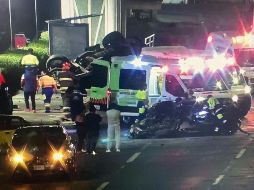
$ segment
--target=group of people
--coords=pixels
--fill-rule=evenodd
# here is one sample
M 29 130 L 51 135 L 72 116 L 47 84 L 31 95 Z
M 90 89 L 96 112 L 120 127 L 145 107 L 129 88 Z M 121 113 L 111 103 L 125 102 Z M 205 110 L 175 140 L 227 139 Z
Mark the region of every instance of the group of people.
M 99 136 L 100 127 L 102 119 L 100 115 L 96 113 L 96 108 L 91 104 L 88 105 L 88 113 L 86 110 L 86 106 L 83 106 L 82 99 L 81 95 L 76 94 L 77 97 L 73 97 L 71 103 L 71 113 L 73 121 L 75 121 L 76 125 L 78 139 L 77 150 L 79 153 L 84 152 L 95 155 L 96 154 L 95 150 L 96 146 Z M 108 139 L 106 150 L 107 153 L 111 151 L 114 140 L 115 142 L 115 151 L 120 153 L 120 138 L 121 134 L 120 127 L 120 112 L 117 107 L 116 104 L 112 104 L 106 112 L 108 125 L 107 133 Z
M 36 105 L 35 98 L 36 94 L 40 88 L 42 93 L 45 97 L 44 101 L 45 111 L 47 113 L 51 112 L 51 100 L 54 93 L 57 92 L 57 87 L 56 82 L 53 77 L 49 76 L 46 70 L 40 72 L 40 77 L 38 77 L 39 71 L 38 67 L 39 61 L 35 55 L 33 55 L 33 50 L 29 49 L 27 55 L 22 58 L 21 63 L 25 68 L 24 73 L 21 78 L 21 86 L 24 92 L 25 105 L 26 107 L 25 111 L 29 111 L 36 112 Z M 63 71 L 59 72 L 59 76 L 60 90 L 63 102 L 63 110 L 68 112 L 70 108 L 68 99 L 66 98 L 65 93 L 68 87 L 72 85 L 73 81 L 73 76 L 69 70 L 70 68 L 70 64 L 66 62 L 63 66 Z M 29 99 L 31 99 L 32 109 L 30 109 Z
M 67 62 L 65 62 L 62 67 L 62 71 L 58 72 L 58 79 L 60 87 L 60 91 L 62 99 L 63 109 L 64 112 L 69 112 L 72 120 L 75 122 L 76 126 L 78 139 L 77 150 L 79 152 L 86 152 L 92 154 L 96 154 L 95 151 L 96 146 L 99 136 L 100 127 L 102 119 L 100 115 L 96 113 L 95 107 L 91 104 L 85 105 L 83 101 L 84 94 L 82 94 L 78 87 L 78 83 L 74 78 L 74 74 L 70 70 L 71 65 Z M 21 87 L 23 88 L 26 108 L 26 111 L 31 111 L 35 113 L 36 109 L 35 96 L 40 87 L 42 90 L 42 92 L 45 96 L 44 102 L 45 108 L 45 112 L 48 113 L 51 111 L 50 106 L 52 96 L 57 90 L 56 80 L 47 74 L 47 71 L 41 71 L 40 75 L 42 76 L 38 77 L 38 66 L 39 62 L 37 58 L 33 53 L 33 49 L 29 49 L 28 54 L 23 57 L 21 63 L 25 67 L 25 71 L 21 78 Z M 111 152 L 113 144 L 112 142 L 115 141 L 115 148 L 116 152 L 120 152 L 120 112 L 118 109 L 117 105 L 113 103 L 109 107 L 107 112 L 108 130 L 107 128 L 108 141 L 106 149 L 106 152 Z M 32 108 L 30 110 L 29 99 L 31 98 Z

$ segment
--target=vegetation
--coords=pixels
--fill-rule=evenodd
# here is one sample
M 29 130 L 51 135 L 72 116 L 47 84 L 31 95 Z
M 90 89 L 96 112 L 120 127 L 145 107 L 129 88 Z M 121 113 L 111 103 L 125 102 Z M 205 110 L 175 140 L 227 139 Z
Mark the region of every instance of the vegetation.
M 45 65 L 46 61 L 48 58 L 48 32 L 42 32 L 39 40 L 38 41 L 29 43 L 25 48 L 21 49 L 9 50 L 0 55 L 0 67 L 3 71 L 6 76 L 7 86 L 8 84 L 11 94 L 14 95 L 20 88 L 20 79 L 24 69 L 21 65 L 21 60 L 24 55 L 27 54 L 27 49 L 32 48 L 40 63 L 39 65 L 39 69 L 45 69 Z

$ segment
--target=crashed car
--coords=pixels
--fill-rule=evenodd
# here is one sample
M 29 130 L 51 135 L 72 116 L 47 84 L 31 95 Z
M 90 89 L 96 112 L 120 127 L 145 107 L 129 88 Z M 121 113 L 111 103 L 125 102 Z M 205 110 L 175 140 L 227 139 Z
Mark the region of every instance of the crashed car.
M 75 146 L 71 142 L 71 138 L 67 134 L 64 128 L 60 126 L 30 126 L 28 127 L 18 128 L 14 134 L 12 141 L 11 147 L 8 151 L 7 161 L 8 163 L 10 172 L 13 178 L 27 177 L 31 177 L 39 175 L 58 174 L 68 175 L 70 177 L 74 175 L 76 170 L 76 153 Z

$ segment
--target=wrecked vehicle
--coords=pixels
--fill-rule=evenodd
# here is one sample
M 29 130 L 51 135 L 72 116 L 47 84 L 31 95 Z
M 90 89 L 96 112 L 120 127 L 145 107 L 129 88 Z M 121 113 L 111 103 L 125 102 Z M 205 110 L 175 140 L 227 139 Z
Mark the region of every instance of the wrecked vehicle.
M 148 111 L 145 119 L 141 120 L 136 120 L 134 124 L 130 127 L 130 138 L 152 138 L 167 137 L 183 133 L 199 132 L 203 134 L 230 135 L 235 134 L 238 129 L 240 129 L 241 123 L 241 115 L 238 108 L 236 103 L 229 103 L 225 104 L 218 102 L 212 109 L 208 103 L 210 98 L 201 102 L 196 102 L 194 98 L 187 99 L 178 98 L 175 102 L 163 102 L 156 104 Z

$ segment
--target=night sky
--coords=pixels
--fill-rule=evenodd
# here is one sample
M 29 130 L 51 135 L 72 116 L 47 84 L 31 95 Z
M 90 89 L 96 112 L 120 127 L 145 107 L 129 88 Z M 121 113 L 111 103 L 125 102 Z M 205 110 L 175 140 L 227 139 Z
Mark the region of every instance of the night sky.
M 12 19 L 13 33 L 24 33 L 28 38 L 33 39 L 35 32 L 35 17 L 34 0 L 11 0 L 12 8 Z M 38 23 L 39 31 L 47 30 L 47 25 L 45 22 L 45 20 L 60 18 L 61 12 L 61 6 L 60 0 L 37 0 L 38 8 L 37 10 L 38 14 Z M 9 15 L 8 0 L 0 0 L 0 50 L 5 49 L 8 45 L 10 33 L 9 19 Z

